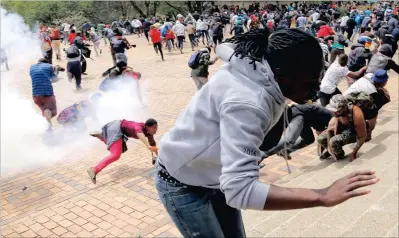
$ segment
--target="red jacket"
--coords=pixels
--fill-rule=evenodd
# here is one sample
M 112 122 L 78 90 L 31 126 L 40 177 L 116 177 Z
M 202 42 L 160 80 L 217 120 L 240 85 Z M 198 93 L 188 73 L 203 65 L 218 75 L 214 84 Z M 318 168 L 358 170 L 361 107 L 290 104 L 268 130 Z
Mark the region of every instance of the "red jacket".
M 327 25 L 324 25 L 320 27 L 320 29 L 317 34 L 317 38 L 331 36 L 329 35 L 334 35 L 334 32 L 331 27 Z
M 59 40 L 60 38 L 60 33 L 58 28 L 54 28 L 56 29 L 52 29 L 51 34 L 50 36 L 52 40 Z
M 71 33 L 70 35 L 69 33 L 68 40 L 70 44 L 71 45 L 72 45 L 74 38 L 75 40 L 76 34 L 77 33 Z
M 153 43 L 157 43 L 161 42 L 161 35 L 160 31 L 156 28 L 152 28 L 149 33 L 150 38 L 151 36 L 151 40 Z

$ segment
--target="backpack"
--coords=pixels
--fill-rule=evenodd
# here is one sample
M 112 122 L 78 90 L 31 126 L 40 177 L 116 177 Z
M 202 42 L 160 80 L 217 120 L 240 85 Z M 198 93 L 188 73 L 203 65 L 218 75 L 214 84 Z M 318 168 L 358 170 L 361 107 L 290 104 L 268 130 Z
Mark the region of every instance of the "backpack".
M 66 54 L 67 58 L 75 58 L 80 56 L 80 52 L 77 46 L 75 45 L 70 46 L 66 51 Z
M 241 16 L 237 17 L 236 24 L 236 25 L 241 26 L 242 24 L 242 18 Z
M 359 107 L 363 112 L 365 116 L 366 119 L 372 119 L 367 117 L 367 115 L 376 110 L 377 110 L 377 107 L 375 103 L 373 98 L 369 95 L 362 92 L 358 93 L 352 93 L 344 97 L 349 101 L 350 108 L 349 106 L 349 121 L 350 119 L 352 124 L 353 122 L 352 108 L 354 104 L 355 105 Z
M 361 24 L 363 19 L 362 20 L 362 16 L 358 15 L 359 16 L 356 16 L 355 21 L 359 26 Z
M 188 62 L 188 66 L 192 69 L 194 69 L 198 68 L 201 55 L 202 55 L 202 52 L 200 51 L 196 51 L 198 52 L 193 53 L 190 58 Z
M 87 58 L 90 58 L 91 52 L 91 50 L 89 48 L 85 47 L 83 47 L 82 50 L 82 55 Z

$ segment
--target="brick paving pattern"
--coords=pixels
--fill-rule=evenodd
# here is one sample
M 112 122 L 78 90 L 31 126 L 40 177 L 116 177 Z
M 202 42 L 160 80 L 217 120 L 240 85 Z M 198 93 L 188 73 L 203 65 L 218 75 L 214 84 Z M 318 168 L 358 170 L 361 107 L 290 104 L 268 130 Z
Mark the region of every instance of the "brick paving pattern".
M 82 156 L 77 152 L 71 153 L 65 161 L 49 167 L 28 172 L 2 180 L 0 185 L 2 206 L 1 217 L 2 225 L 1 234 L 5 237 L 144 237 L 176 237 L 181 235 L 171 221 L 159 201 L 156 190 L 153 185 L 151 158 L 149 152 L 137 142 L 130 140 L 128 144 L 129 150 L 116 162 L 112 164 L 99 175 L 97 185 L 93 185 L 87 175 L 86 169 L 100 160 L 108 153 L 102 144 L 98 143 L 87 153 Z M 173 126 L 175 120 L 195 92 L 194 84 L 189 76 L 190 72 L 187 63 L 191 50 L 186 45 L 183 56 L 178 52 L 165 53 L 165 62 L 161 61 L 144 39 L 135 36 L 128 39 L 138 46 L 128 52 L 129 64 L 142 74 L 148 85 L 146 95 L 148 99 L 150 115 L 158 120 L 160 125 L 156 140 Z M 88 76 L 84 76 L 82 86 L 90 91 L 94 91 L 100 81 L 96 80 L 112 63 L 107 46 L 103 46 L 103 56 L 96 58 L 96 62 L 88 61 Z M 274 183 L 287 174 L 285 161 L 277 156 L 265 160 L 266 167 L 261 172 L 261 182 Z M 317 157 L 314 145 L 296 153 L 290 164 L 291 170 L 295 171 Z M 379 117 L 379 123 L 391 123 L 392 115 L 398 111 L 397 94 L 391 103 L 384 108 Z M 64 98 L 57 94 L 57 103 L 61 109 L 85 97 L 87 94 L 77 94 L 76 98 Z M 27 99 L 30 98 L 30 89 L 28 72 L 24 72 L 25 77 L 18 82 Z M 211 74 L 215 72 L 222 63 L 218 63 L 211 67 Z M 74 86 L 68 84 L 72 91 Z M 59 85 L 55 85 L 55 93 Z M 65 66 L 65 60 L 60 64 Z

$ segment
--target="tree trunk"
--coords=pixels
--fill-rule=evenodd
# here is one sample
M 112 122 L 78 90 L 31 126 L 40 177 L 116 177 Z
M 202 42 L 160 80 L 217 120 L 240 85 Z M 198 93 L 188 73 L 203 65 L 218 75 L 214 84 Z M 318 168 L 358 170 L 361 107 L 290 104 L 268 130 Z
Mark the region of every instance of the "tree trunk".
M 150 5 L 151 1 L 144 1 L 144 2 L 146 9 L 146 15 L 149 16 L 150 16 Z
M 147 18 L 147 16 L 142 10 L 140 7 L 138 7 L 135 1 L 130 1 L 130 3 L 133 7 L 140 15 L 141 17 L 146 18 Z
M 190 13 L 194 13 L 194 11 L 195 11 L 191 1 L 187 1 L 185 2 L 187 6 Z
M 183 13 L 187 13 L 185 10 L 180 7 L 172 5 L 170 2 L 166 1 L 164 3 L 168 5 L 170 7 L 177 11 L 179 11 L 177 12 L 181 14 Z M 173 13 L 174 15 L 176 14 L 174 13 Z
M 160 4 L 160 2 L 158 1 L 153 1 L 153 7 L 151 13 L 152 16 L 156 16 L 157 11 L 158 7 Z

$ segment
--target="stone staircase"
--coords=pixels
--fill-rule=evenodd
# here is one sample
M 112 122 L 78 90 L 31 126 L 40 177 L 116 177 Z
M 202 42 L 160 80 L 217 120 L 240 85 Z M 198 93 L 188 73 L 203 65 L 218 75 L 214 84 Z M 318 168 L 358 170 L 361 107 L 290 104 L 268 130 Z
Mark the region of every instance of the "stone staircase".
M 373 140 L 365 144 L 359 152 L 358 159 L 349 164 L 348 159 L 334 163 L 327 161 L 313 160 L 306 165 L 281 179 L 274 184 L 287 187 L 322 188 L 327 186 L 337 179 L 353 171 L 371 169 L 376 171 L 376 175 L 381 179 L 377 184 L 371 187 L 371 193 L 365 196 L 352 199 L 338 206 L 330 208 L 321 207 L 308 209 L 285 211 L 244 211 L 243 215 L 248 237 L 398 237 L 398 148 L 399 144 L 398 135 L 398 118 L 394 117 L 390 122 L 383 125 L 378 125 L 373 133 Z M 352 151 L 353 144 L 344 149 L 347 153 Z M 295 161 L 295 155 L 292 160 Z

